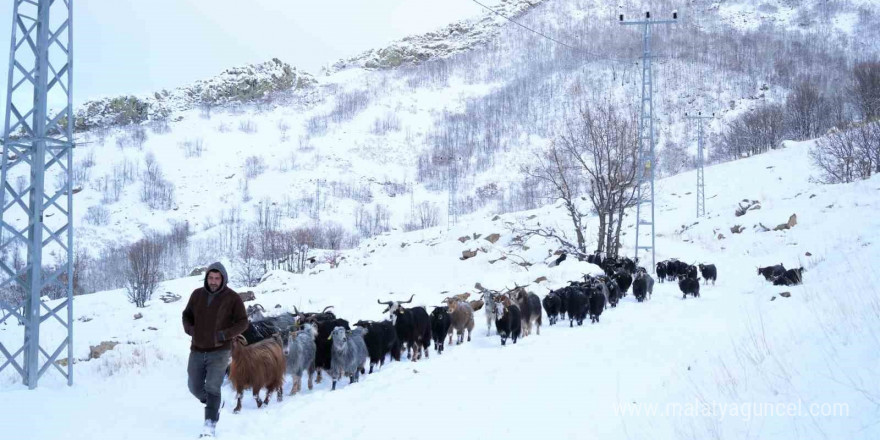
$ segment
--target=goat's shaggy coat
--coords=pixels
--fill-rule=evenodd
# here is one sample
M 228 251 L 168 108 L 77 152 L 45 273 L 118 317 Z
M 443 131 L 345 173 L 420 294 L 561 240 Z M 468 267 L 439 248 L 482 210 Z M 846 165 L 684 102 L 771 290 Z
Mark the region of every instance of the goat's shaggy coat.
M 268 403 L 272 392 L 276 392 L 278 401 L 283 400 L 282 389 L 286 364 L 282 349 L 282 344 L 278 336 L 261 341 L 253 345 L 247 345 L 244 337 L 238 336 L 233 340 L 229 378 L 233 388 L 236 392 L 237 404 L 233 412 L 238 413 L 241 408 L 241 398 L 245 389 L 251 388 L 258 407 Z M 260 400 L 259 393 L 262 388 L 267 388 L 266 400 Z
M 308 371 L 308 389 L 312 390 L 315 371 L 316 338 L 318 332 L 316 324 L 306 324 L 303 330 L 295 333 L 291 333 L 288 337 L 287 354 L 287 370 L 292 374 L 293 384 L 291 388 L 290 395 L 294 395 L 301 390 L 302 380 L 302 372 Z

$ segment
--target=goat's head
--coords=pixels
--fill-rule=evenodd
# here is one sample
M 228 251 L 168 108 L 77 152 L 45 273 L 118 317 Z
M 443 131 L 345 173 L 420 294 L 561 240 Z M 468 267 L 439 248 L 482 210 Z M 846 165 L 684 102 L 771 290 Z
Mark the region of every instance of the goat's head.
M 400 309 L 401 304 L 406 304 L 411 303 L 414 296 L 414 293 L 409 300 L 405 301 L 387 301 L 383 302 L 383 301 L 377 299 L 377 303 L 387 306 L 385 310 L 381 313 L 388 313 L 390 312 L 392 316 Z
M 499 301 L 494 303 L 494 311 L 496 318 L 497 319 L 501 318 L 507 311 L 507 306 L 503 301 Z
M 336 326 L 327 339 L 333 341 L 333 345 L 342 345 L 346 342 L 348 337 L 351 333 L 351 331 L 346 329 L 341 326 Z

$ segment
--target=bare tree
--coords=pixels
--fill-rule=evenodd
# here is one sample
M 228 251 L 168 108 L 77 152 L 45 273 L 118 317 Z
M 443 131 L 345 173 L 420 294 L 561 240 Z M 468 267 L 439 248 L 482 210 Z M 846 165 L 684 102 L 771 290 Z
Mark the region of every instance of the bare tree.
M 266 271 L 264 262 L 259 257 L 258 239 L 257 238 L 258 232 L 251 228 L 247 228 L 240 242 L 235 261 L 236 271 L 239 282 L 246 286 L 254 286 L 259 282 Z
M 816 82 L 810 79 L 803 79 L 795 85 L 791 93 L 786 100 L 787 124 L 791 135 L 798 140 L 805 140 L 815 138 L 831 126 L 827 124 L 829 105 L 828 101 Z
M 853 90 L 854 98 L 864 120 L 869 121 L 877 119 L 880 115 L 880 62 L 876 61 L 857 63 L 853 69 L 853 75 L 854 79 Z
M 659 166 L 663 171 L 665 175 L 670 176 L 678 174 L 691 168 L 692 158 L 687 152 L 685 145 L 676 142 L 668 141 L 664 144 L 664 148 L 660 151 Z
M 637 166 L 638 142 L 636 115 L 624 113 L 612 104 L 607 102 L 599 105 L 580 104 L 575 117 L 568 120 L 562 135 L 558 137 L 561 148 L 578 164 L 587 184 L 587 194 L 599 218 L 597 252 L 604 252 L 611 257 L 616 257 L 619 249 L 621 227 L 625 210 L 635 206 L 637 185 L 639 175 Z
M 129 247 L 126 252 L 127 258 L 127 264 L 125 268 L 125 274 L 126 288 L 129 300 L 140 308 L 144 307 L 146 301 L 150 299 L 161 279 L 160 263 L 163 247 L 158 241 L 148 237 L 140 240 Z
M 821 173 L 819 180 L 824 183 L 847 183 L 870 177 L 872 173 L 880 172 L 880 127 L 876 123 L 862 125 L 843 130 L 833 129 L 824 137 L 816 141 L 815 147 L 810 150 L 810 156 L 814 165 L 818 167 Z
M 571 156 L 569 151 L 559 148 L 558 141 L 554 140 L 546 151 L 541 154 L 536 154 L 536 160 L 533 165 L 522 167 L 521 171 L 528 176 L 545 184 L 551 188 L 553 198 L 561 201 L 571 221 L 575 232 L 576 240 L 574 251 L 578 254 L 579 259 L 584 259 L 587 255 L 583 224 L 584 218 L 587 214 L 581 211 L 577 202 L 583 191 L 583 180 L 577 165 Z
M 733 160 L 765 152 L 778 147 L 784 136 L 786 128 L 785 109 L 782 105 L 768 104 L 738 116 L 728 124 L 721 136 L 717 147 L 721 150 L 723 156 Z
M 424 201 L 416 205 L 413 215 L 413 223 L 418 226 L 419 229 L 424 229 L 434 227 L 439 224 L 440 215 L 440 211 L 436 204 L 428 201 Z

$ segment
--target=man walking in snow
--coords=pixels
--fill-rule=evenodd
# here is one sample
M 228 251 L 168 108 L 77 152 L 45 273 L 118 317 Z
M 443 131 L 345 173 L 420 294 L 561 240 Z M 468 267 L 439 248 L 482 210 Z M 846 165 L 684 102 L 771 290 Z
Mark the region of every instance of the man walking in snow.
M 221 403 L 221 394 L 220 390 L 231 355 L 231 340 L 245 331 L 248 325 L 248 319 L 243 302 L 239 295 L 227 286 L 227 271 L 221 263 L 217 262 L 210 265 L 205 277 L 204 286 L 194 290 L 182 315 L 184 331 L 192 337 L 191 348 L 187 369 L 189 391 L 205 405 L 203 438 L 213 436 L 216 424 L 219 419 L 219 411 Z

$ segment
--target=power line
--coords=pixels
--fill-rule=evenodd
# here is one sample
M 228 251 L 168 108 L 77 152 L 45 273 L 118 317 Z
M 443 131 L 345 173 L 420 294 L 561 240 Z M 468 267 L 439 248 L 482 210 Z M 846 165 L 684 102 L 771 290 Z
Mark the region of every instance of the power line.
M 584 48 L 571 45 L 558 40 L 543 33 L 533 29 L 514 20 L 476 0 L 470 0 L 489 11 L 522 28 L 527 30 L 548 40 L 575 51 L 583 52 L 587 55 L 593 57 L 595 61 L 607 60 L 621 62 L 631 62 L 631 59 L 624 59 L 607 56 L 601 56 Z
M 564 46 L 569 48 L 573 50 L 583 50 L 570 45 L 557 40 L 540 32 L 526 26 L 508 17 L 485 5 L 481 3 L 477 0 L 471 0 L 475 3 L 495 14 L 521 27 L 545 38 L 556 43 Z

